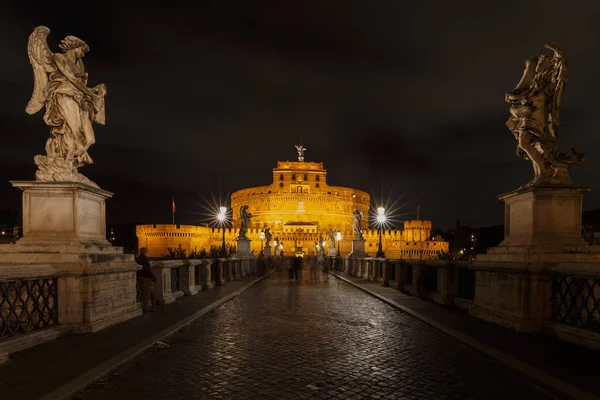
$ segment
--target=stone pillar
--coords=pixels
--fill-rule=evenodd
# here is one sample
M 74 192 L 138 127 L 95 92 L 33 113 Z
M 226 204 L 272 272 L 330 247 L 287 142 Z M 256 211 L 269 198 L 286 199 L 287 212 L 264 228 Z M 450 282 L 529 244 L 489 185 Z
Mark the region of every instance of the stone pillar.
M 499 196 L 505 203 L 505 239 L 498 247 L 490 248 L 486 254 L 477 256 L 477 261 L 490 262 L 553 262 L 600 261 L 600 246 L 588 246 L 581 234 L 581 218 L 583 194 L 591 189 L 589 187 L 569 186 L 533 186 L 516 190 Z
M 43 266 L 49 266 L 55 271 L 52 275 L 56 276 L 58 287 L 59 323 L 72 332 L 94 332 L 139 315 L 141 310 L 136 300 L 136 271 L 141 267 L 135 263 L 133 254 L 124 254 L 122 248 L 111 246 L 106 237 L 105 202 L 113 194 L 97 187 L 75 182 L 12 181 L 12 185 L 23 190 L 23 237 L 11 245 L 0 245 L 0 276 L 7 266 L 33 272 Z
M 327 256 L 330 257 L 336 257 L 337 253 L 337 250 L 334 244 L 332 247 L 331 244 L 328 248 L 328 252 Z
M 251 240 L 247 239 L 238 239 L 238 244 L 236 253 L 233 255 L 236 257 L 251 257 L 253 256 L 251 252 Z
M 268 245 L 264 247 L 263 252 L 263 253 L 265 257 L 269 257 L 272 256 L 272 250 L 271 246 Z
M 368 256 L 365 252 L 365 240 L 363 239 L 352 239 L 351 244 L 352 242 L 352 251 L 348 254 L 347 258 L 364 258 Z
M 111 246 L 106 237 L 105 200 L 112 197 L 112 193 L 101 189 L 80 183 L 58 182 L 12 181 L 13 186 L 23 190 L 23 237 L 19 240 L 19 244 L 33 244 L 37 245 L 50 244 L 78 246 L 83 245 L 90 245 Z
M 383 259 L 382 261 L 381 259 L 382 267 L 382 276 L 380 280 L 380 284 L 383 286 L 390 286 L 390 283 L 391 271 L 394 266 L 393 265 L 389 260 L 385 259 Z
M 195 265 L 199 265 L 197 261 L 191 262 L 189 260 L 185 260 L 180 270 L 181 288 L 184 294 L 188 296 L 197 294 L 198 290 L 195 283 Z

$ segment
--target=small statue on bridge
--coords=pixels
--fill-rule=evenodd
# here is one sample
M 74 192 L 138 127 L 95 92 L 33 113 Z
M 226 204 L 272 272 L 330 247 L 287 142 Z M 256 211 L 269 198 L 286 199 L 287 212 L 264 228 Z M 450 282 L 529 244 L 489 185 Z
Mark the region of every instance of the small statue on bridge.
M 250 219 L 252 218 L 252 214 L 247 211 L 248 207 L 248 205 L 243 205 L 240 209 L 240 216 L 242 224 L 240 230 L 238 238 L 238 240 L 250 240 L 247 236 L 247 231 L 250 225 Z
M 270 228 L 266 228 L 264 231 L 265 237 L 266 243 L 265 241 L 265 246 L 268 247 L 269 247 L 269 244 L 272 238 L 272 234 L 270 232 Z
M 333 229 L 331 229 L 329 233 L 329 247 L 335 247 L 335 233 Z
M 560 108 L 563 92 L 567 82 L 567 59 L 563 50 L 556 44 L 548 43 L 544 46 L 553 53 L 525 60 L 525 68 L 522 78 L 513 91 L 505 95 L 505 100 L 510 106 L 510 119 L 505 123 L 518 142 L 517 154 L 532 162 L 534 171 L 534 179 L 524 186 L 551 184 L 556 185 L 573 184 L 569 174 L 570 168 L 581 165 L 583 161 L 583 153 L 572 148 L 573 155 L 569 156 L 559 152 L 557 129 L 560 124 Z
M 353 214 L 353 220 L 352 227 L 354 235 L 355 240 L 359 239 L 360 240 L 364 239 L 361 226 L 363 218 L 363 212 L 362 210 L 354 209 Z

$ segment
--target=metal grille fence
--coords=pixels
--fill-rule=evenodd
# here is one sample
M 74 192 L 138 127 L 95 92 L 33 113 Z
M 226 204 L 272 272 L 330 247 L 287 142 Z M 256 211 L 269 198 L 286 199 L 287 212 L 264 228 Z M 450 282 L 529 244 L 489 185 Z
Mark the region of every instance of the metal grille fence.
M 0 282 L 0 341 L 18 335 L 58 325 L 57 278 L 47 278 L 45 279 L 23 280 Z
M 552 305 L 553 319 L 557 322 L 581 328 L 595 332 L 600 333 L 600 279 L 580 277 L 576 277 L 565 275 L 558 275 L 553 277 L 553 288 Z

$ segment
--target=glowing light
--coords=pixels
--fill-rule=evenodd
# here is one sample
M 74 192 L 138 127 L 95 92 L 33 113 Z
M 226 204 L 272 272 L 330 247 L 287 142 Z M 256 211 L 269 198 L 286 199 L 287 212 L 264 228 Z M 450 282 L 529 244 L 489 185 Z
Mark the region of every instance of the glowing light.
M 274 240 L 274 247 L 277 247 L 278 243 L 277 240 Z
M 219 206 L 219 211 L 217 215 L 217 220 L 222 224 L 226 219 L 227 208 L 222 206 L 220 208 Z
M 323 248 L 325 248 L 326 244 L 326 243 L 325 239 L 322 243 Z
M 377 210 L 376 220 L 379 225 L 384 225 L 387 219 L 386 215 L 385 214 L 385 208 L 383 207 L 378 207 Z
M 259 235 L 260 239 L 263 240 L 264 240 L 265 236 L 265 235 L 264 231 L 261 231 Z
M 336 237 L 338 241 L 341 241 L 342 239 L 342 235 L 340 231 L 337 232 L 337 237 Z

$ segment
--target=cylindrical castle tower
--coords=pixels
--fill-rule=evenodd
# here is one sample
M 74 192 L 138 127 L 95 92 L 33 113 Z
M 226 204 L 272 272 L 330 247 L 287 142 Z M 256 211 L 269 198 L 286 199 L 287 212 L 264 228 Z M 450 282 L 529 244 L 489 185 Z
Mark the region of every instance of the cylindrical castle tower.
M 303 243 L 309 240 L 314 241 L 315 237 L 321 235 L 326 238 L 329 230 L 340 231 L 346 236 L 351 234 L 354 209 L 362 210 L 364 215 L 363 224 L 365 230 L 368 226 L 368 216 L 370 204 L 370 197 L 366 192 L 351 188 L 327 185 L 326 174 L 323 163 L 280 161 L 273 170 L 273 181 L 271 185 L 245 189 L 234 192 L 231 197 L 231 204 L 233 211 L 233 226 L 238 229 L 241 225 L 240 208 L 244 205 L 248 205 L 248 212 L 252 213 L 251 227 L 258 229 L 269 227 L 273 236 L 285 234 L 289 238 L 291 233 L 294 240 L 303 242 L 301 248 L 311 248 L 315 243 Z

